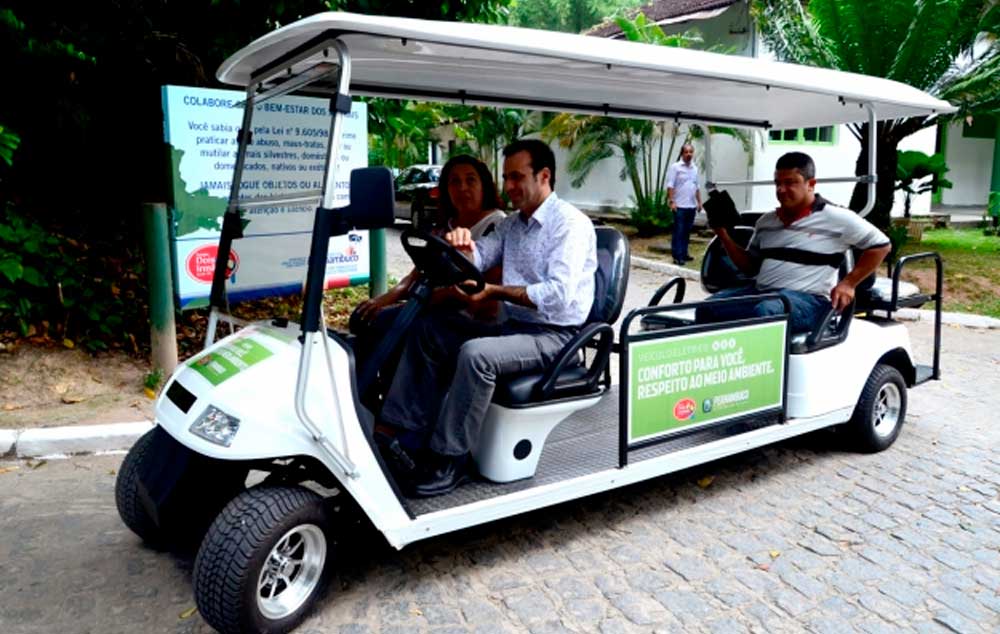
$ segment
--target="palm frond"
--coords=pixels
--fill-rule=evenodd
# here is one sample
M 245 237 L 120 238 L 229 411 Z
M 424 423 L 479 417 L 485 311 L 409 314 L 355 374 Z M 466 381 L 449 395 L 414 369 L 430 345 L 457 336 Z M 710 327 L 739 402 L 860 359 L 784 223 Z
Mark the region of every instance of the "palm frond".
M 844 68 L 844 62 L 838 55 L 835 48 L 820 32 L 816 24 L 810 18 L 798 0 L 754 0 L 751 6 L 751 12 L 766 43 L 779 59 L 805 65 L 829 68 Z
M 973 49 L 980 30 L 980 16 L 983 4 L 981 0 L 936 0 L 916 3 L 917 10 L 905 38 L 898 47 L 893 65 L 885 76 L 925 90 L 933 89 L 938 80 L 949 71 L 956 59 Z

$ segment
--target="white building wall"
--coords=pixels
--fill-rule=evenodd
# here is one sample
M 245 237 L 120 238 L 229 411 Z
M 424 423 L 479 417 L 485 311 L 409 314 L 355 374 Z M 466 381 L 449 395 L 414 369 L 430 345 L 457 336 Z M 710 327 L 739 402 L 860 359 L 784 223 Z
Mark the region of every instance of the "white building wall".
M 960 121 L 948 127 L 945 153 L 947 166 L 951 169 L 945 177 L 953 183 L 953 188 L 943 190 L 941 202 L 946 205 L 985 206 L 989 196 L 995 139 L 967 138 L 963 136 L 963 123 Z
M 753 168 L 753 180 L 768 180 L 773 178 L 774 166 L 778 158 L 786 152 L 799 151 L 809 154 L 817 165 L 817 178 L 853 176 L 857 159 L 860 152 L 860 144 L 846 126 L 838 126 L 835 145 L 799 143 L 775 143 L 768 140 L 756 153 Z M 853 183 L 818 183 L 815 190 L 834 204 L 845 207 L 849 204 L 854 187 Z M 921 131 L 902 140 L 899 150 L 918 150 L 928 154 L 934 154 L 937 129 L 932 127 Z M 749 209 L 756 211 L 767 211 L 777 206 L 773 186 L 754 186 Z M 929 192 L 911 200 L 911 214 L 926 214 L 930 212 L 931 196 Z M 892 215 L 903 215 L 903 194 L 898 191 Z
M 618 177 L 624 163 L 619 153 L 598 164 L 579 189 L 572 187 L 571 178 L 567 172 L 569 152 L 554 142 L 551 146 L 556 156 L 557 176 L 556 191 L 559 196 L 571 202 L 581 209 L 589 211 L 626 211 L 633 203 L 633 190 L 629 181 L 623 181 Z M 711 154 L 713 180 L 746 180 L 748 171 L 747 156 L 737 139 L 723 135 L 713 135 Z M 701 170 L 701 180 L 703 201 L 705 197 L 704 185 L 707 176 L 706 153 L 702 141 L 695 141 L 696 160 Z M 674 155 L 668 158 L 665 167 L 678 159 L 682 139 L 678 139 L 674 149 Z M 739 206 L 741 198 L 734 198 Z

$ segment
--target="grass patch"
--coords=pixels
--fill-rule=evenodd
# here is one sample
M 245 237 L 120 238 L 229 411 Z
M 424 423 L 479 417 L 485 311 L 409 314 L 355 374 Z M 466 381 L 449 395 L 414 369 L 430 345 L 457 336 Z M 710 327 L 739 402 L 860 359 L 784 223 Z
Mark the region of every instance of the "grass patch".
M 938 251 L 964 251 L 976 253 L 1000 254 L 1000 239 L 996 236 L 987 236 L 979 229 L 927 229 L 923 234 L 921 246 Z
M 1000 299 L 997 294 L 1000 287 L 1000 238 L 984 235 L 980 229 L 935 229 L 924 231 L 921 243 L 907 243 L 900 252 L 904 255 L 934 250 L 941 255 L 944 265 L 944 310 L 972 313 L 1000 318 Z M 906 266 L 903 273 L 903 279 L 913 282 L 925 290 L 933 291 L 933 261 L 925 261 Z

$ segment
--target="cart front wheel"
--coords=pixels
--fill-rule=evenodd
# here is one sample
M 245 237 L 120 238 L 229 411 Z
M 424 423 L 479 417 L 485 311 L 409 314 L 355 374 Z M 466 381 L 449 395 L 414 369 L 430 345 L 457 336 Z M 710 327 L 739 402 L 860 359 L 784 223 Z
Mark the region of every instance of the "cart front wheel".
M 272 633 L 289 631 L 302 621 L 325 586 L 332 544 L 327 535 L 328 519 L 321 496 L 301 487 L 259 486 L 242 493 L 230 502 L 211 526 L 197 555 L 194 570 L 194 594 L 199 611 L 208 623 L 221 632 L 237 632 Z
M 858 450 L 871 453 L 881 451 L 891 446 L 900 433 L 905 418 L 907 401 L 907 387 L 901 374 L 894 366 L 879 364 L 874 368 L 862 392 L 861 397 L 847 426 Z
M 141 436 L 128 452 L 119 469 L 115 485 L 115 500 L 118 513 L 125 525 L 145 542 L 155 548 L 164 548 L 168 543 L 167 536 L 146 510 L 141 500 L 139 485 L 139 474 L 153 440 L 154 430 L 150 430 Z

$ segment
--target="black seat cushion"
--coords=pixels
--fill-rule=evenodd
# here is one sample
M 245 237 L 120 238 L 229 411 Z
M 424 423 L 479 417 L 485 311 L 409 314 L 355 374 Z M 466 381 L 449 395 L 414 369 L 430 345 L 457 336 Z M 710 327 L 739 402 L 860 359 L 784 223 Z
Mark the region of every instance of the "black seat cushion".
M 544 370 L 501 377 L 497 382 L 494 394 L 493 401 L 501 405 L 510 406 L 520 406 L 535 403 L 535 389 L 541 382 L 546 374 Z M 569 381 L 580 380 L 585 377 L 587 370 L 583 365 L 577 365 L 566 368 L 560 375 L 558 379 Z M 569 394 L 561 394 L 561 396 L 572 396 Z
M 624 303 L 630 264 L 630 254 L 628 241 L 620 231 L 608 226 L 595 226 L 596 242 L 597 268 L 595 272 L 595 298 L 585 324 L 602 323 L 613 324 L 620 314 Z M 536 389 L 546 377 L 547 369 L 535 372 L 498 377 L 493 400 L 499 404 L 517 406 L 539 402 Z M 549 398 L 555 399 L 582 395 L 583 391 L 575 387 L 558 388 L 561 383 L 569 383 L 586 380 L 588 369 L 581 363 L 571 363 L 561 371 L 556 381 L 557 388 Z M 570 349 L 577 339 L 572 339 L 563 352 Z M 600 361 L 595 358 L 592 365 Z

